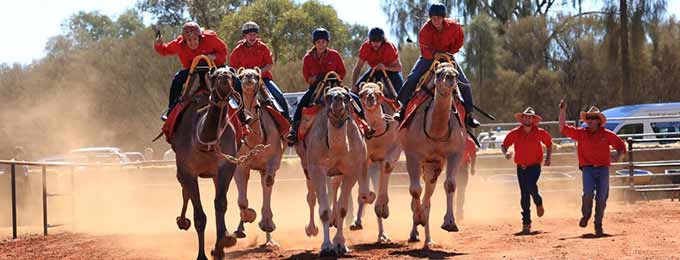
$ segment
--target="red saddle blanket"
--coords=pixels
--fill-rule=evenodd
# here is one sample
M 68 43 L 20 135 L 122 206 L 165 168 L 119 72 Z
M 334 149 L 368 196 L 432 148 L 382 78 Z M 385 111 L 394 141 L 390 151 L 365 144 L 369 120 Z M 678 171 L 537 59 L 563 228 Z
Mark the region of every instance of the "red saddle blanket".
M 277 125 L 280 134 L 283 135 L 287 135 L 290 129 L 290 123 L 287 118 L 284 117 L 282 113 L 275 108 L 271 106 L 267 105 L 268 106 L 264 106 L 265 108 L 274 119 Z
M 185 101 L 179 103 L 173 108 L 163 126 L 162 131 L 166 138 L 166 141 L 169 143 L 174 134 L 177 122 L 180 116 L 188 106 L 190 103 L 189 101 Z M 234 125 L 235 134 L 239 141 L 247 132 L 244 128 L 244 126 L 236 115 L 238 110 L 231 107 L 232 106 L 228 106 L 228 111 L 226 116 L 230 121 L 233 127 Z
M 400 129 L 407 128 L 410 120 L 413 116 L 419 107 L 432 97 L 430 94 L 424 91 L 419 91 L 408 103 L 406 110 L 405 115 L 400 126 Z M 464 123 L 465 115 L 465 109 L 463 104 L 456 95 L 456 99 L 452 105 L 452 109 L 455 109 L 458 113 L 458 119 L 462 126 L 465 127 L 465 121 Z
M 320 105 L 315 105 L 311 107 L 302 108 L 302 118 L 298 132 L 298 140 L 303 140 L 311 127 L 314 119 L 317 113 L 321 110 L 322 106 Z M 364 120 L 352 109 L 352 118 L 356 121 L 359 128 L 362 132 L 362 136 L 368 131 L 369 127 L 368 123 Z

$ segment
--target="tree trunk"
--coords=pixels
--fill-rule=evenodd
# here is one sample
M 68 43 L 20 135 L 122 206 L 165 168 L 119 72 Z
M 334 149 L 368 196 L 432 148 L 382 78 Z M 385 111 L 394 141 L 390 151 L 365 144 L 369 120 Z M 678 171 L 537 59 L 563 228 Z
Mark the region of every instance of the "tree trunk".
M 632 93 L 631 86 L 631 70 L 629 49 L 628 40 L 628 11 L 627 0 L 620 0 L 620 16 L 621 32 L 620 36 L 621 46 L 621 56 L 622 74 L 622 78 L 623 84 L 621 94 L 622 92 L 622 100 L 624 104 L 631 104 L 632 100 L 631 93 Z

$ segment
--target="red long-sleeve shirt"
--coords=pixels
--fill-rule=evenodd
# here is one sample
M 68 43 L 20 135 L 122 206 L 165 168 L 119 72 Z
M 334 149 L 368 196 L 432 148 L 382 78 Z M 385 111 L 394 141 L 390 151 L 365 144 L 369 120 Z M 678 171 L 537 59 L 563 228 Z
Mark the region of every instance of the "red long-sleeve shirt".
M 462 27 L 458 22 L 451 18 L 444 18 L 442 31 L 437 31 L 431 21 L 422 26 L 419 32 L 419 44 L 421 51 L 421 56 L 426 59 L 433 59 L 434 52 L 445 52 L 453 54 L 457 53 L 464 43 L 464 33 Z
M 225 64 L 227 60 L 227 46 L 219 37 L 215 32 L 208 30 L 202 30 L 201 37 L 198 48 L 195 50 L 191 50 L 184 41 L 181 35 L 174 40 L 168 43 L 153 45 L 156 52 L 164 56 L 173 55 L 177 55 L 182 63 L 184 68 L 189 68 L 194 58 L 199 55 L 205 55 L 214 54 L 216 57 L 214 61 L 216 66 L 221 66 Z
M 346 74 L 346 69 L 342 59 L 339 53 L 335 50 L 331 49 L 327 49 L 320 57 L 317 55 L 317 51 L 313 49 L 304 56 L 303 63 L 303 76 L 306 83 L 307 79 L 313 76 L 324 75 L 330 71 L 334 71 L 340 75 L 342 81 Z
M 245 40 L 240 40 L 232 52 L 229 61 L 231 67 L 238 69 L 242 67 L 247 68 L 252 68 L 257 67 L 262 68 L 266 65 L 273 64 L 272 53 L 266 44 L 258 40 L 252 46 L 248 46 Z M 271 71 L 268 71 L 263 73 L 262 78 L 274 79 L 273 78 Z
M 605 128 L 601 128 L 594 132 L 592 132 L 585 128 L 576 128 L 569 125 L 565 125 L 561 132 L 564 135 L 577 141 L 578 143 L 577 151 L 580 167 L 587 166 L 611 166 L 610 150 L 610 146 L 614 147 L 615 150 L 625 153 L 627 151 L 626 146 L 622 139 L 618 137 L 615 133 Z
M 398 49 L 392 43 L 387 41 L 383 42 L 378 50 L 374 50 L 369 41 L 365 41 L 361 46 L 359 52 L 359 58 L 366 61 L 370 67 L 374 67 L 381 63 L 386 66 L 393 64 L 398 58 Z
M 543 161 L 543 151 L 541 143 L 545 145 L 547 149 L 551 149 L 553 143 L 550 134 L 544 129 L 533 126 L 531 130 L 527 133 L 522 126 L 518 126 L 510 131 L 505 138 L 502 145 L 503 148 L 507 149 L 514 144 L 515 148 L 515 156 L 514 160 L 517 165 L 526 167 L 529 166 L 539 164 Z

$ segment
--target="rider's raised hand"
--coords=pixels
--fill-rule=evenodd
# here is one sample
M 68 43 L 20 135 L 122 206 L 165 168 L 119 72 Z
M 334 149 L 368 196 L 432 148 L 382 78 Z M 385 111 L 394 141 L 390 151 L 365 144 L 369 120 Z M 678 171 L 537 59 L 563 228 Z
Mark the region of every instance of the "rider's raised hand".
M 562 98 L 559 105 L 560 110 L 565 110 L 567 106 L 566 100 L 563 98 Z
M 160 36 L 156 37 L 155 42 L 156 45 L 162 45 L 164 42 L 163 36 L 162 35 L 158 35 Z

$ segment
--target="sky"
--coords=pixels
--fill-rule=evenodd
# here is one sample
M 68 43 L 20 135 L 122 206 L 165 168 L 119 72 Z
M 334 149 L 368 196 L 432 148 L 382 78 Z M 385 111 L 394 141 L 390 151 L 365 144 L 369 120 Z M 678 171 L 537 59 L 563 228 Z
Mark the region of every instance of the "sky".
M 61 24 L 71 15 L 80 11 L 98 11 L 103 14 L 115 17 L 124 11 L 133 7 L 138 0 L 5 0 L 0 0 L 1 7 L 0 12 L 0 22 L 3 26 L 5 36 L 0 46 L 0 63 L 15 63 L 28 64 L 45 56 L 44 47 L 50 37 L 62 33 Z M 380 6 L 380 0 L 345 0 L 339 1 L 321 0 L 321 2 L 332 5 L 337 11 L 340 18 L 346 22 L 363 24 L 370 28 L 378 26 L 389 32 L 389 27 L 386 23 L 387 19 Z M 667 9 L 670 13 L 674 13 L 677 18 L 680 11 L 680 0 L 670 0 Z M 583 10 L 597 10 L 601 1 L 585 0 Z M 7 35 L 21 35 L 14 41 Z M 152 21 L 144 21 L 149 24 Z

